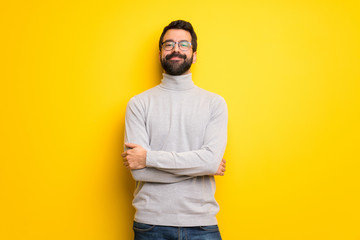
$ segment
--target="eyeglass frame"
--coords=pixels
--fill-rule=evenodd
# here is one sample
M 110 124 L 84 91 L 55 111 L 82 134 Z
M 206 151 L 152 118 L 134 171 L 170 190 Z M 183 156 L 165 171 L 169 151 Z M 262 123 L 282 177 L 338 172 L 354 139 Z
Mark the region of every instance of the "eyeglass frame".
M 163 49 L 163 50 L 168 51 L 170 51 L 174 49 L 176 44 L 177 44 L 179 49 L 183 51 L 188 51 L 191 47 L 192 49 L 192 43 L 186 40 L 181 40 L 177 42 L 176 42 L 172 40 L 167 40 L 163 42 L 162 41 L 161 45 Z M 180 47 L 179 43 L 182 42 L 186 42 L 190 44 L 190 45 L 189 49 L 184 50 L 180 48 Z M 163 44 L 168 42 L 170 42 L 174 43 L 173 47 L 172 48 L 168 50 L 164 49 L 163 45 L 165 45 Z

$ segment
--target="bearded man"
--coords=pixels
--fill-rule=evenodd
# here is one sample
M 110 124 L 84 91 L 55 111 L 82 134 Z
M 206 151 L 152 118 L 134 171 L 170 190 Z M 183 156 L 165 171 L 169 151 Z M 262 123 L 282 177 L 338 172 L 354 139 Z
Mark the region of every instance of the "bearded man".
M 191 65 L 197 61 L 197 37 L 191 23 L 181 20 L 172 22 L 164 28 L 159 43 L 159 55 L 161 64 L 164 70 L 163 77 L 160 84 L 130 99 L 127 106 L 125 121 L 125 151 L 122 155 L 124 166 L 130 170 L 136 183 L 133 204 L 136 210 L 133 226 L 135 240 L 163 240 L 168 239 L 209 240 L 217 240 L 221 239 L 216 216 L 219 210 L 219 206 L 214 197 L 215 191 L 215 175 L 223 176 L 225 171 L 225 161 L 223 157 L 227 140 L 227 107 L 224 99 L 220 96 L 197 87 L 192 80 Z

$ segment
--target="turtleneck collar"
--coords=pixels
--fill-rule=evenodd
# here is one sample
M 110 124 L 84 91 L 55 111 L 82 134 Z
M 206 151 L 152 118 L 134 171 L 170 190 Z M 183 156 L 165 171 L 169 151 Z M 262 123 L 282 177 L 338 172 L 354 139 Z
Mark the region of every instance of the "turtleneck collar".
M 192 80 L 192 73 L 187 74 L 183 75 L 178 75 L 178 76 L 166 74 L 167 73 L 163 73 L 163 78 L 161 81 L 160 87 L 171 90 L 178 90 L 178 91 L 191 89 L 192 88 L 195 86 Z

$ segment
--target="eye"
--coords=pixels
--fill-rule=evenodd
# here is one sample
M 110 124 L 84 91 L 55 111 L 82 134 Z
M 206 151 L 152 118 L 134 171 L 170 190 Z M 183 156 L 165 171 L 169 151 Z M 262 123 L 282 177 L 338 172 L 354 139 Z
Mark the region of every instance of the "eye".
M 190 43 L 186 41 L 182 41 L 179 43 L 180 47 L 188 48 L 190 45 Z

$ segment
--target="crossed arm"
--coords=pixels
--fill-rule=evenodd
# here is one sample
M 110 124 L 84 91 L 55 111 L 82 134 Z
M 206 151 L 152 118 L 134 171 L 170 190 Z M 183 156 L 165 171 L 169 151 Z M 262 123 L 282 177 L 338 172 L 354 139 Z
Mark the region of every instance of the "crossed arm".
M 142 169 L 146 167 L 146 157 L 147 153 L 146 149 L 141 146 L 137 144 L 129 143 L 125 143 L 125 146 L 131 149 L 122 153 L 123 160 L 123 164 L 127 169 L 131 170 Z M 223 176 L 226 170 L 226 160 L 224 159 L 223 158 L 217 170 L 213 175 L 216 175 Z
M 225 161 L 222 157 L 225 151 L 227 130 L 227 110 L 225 101 L 221 98 L 217 98 L 216 102 L 212 103 L 213 111 L 209 122 L 206 128 L 203 146 L 197 150 L 185 152 L 152 151 L 149 145 L 149 138 L 146 132 L 144 111 L 139 101 L 134 97 L 129 102 L 126 109 L 125 128 L 125 143 L 126 149 L 122 155 L 125 166 L 131 170 L 134 179 L 138 181 L 166 183 L 179 182 L 196 176 L 213 175 L 224 175 L 226 165 Z

